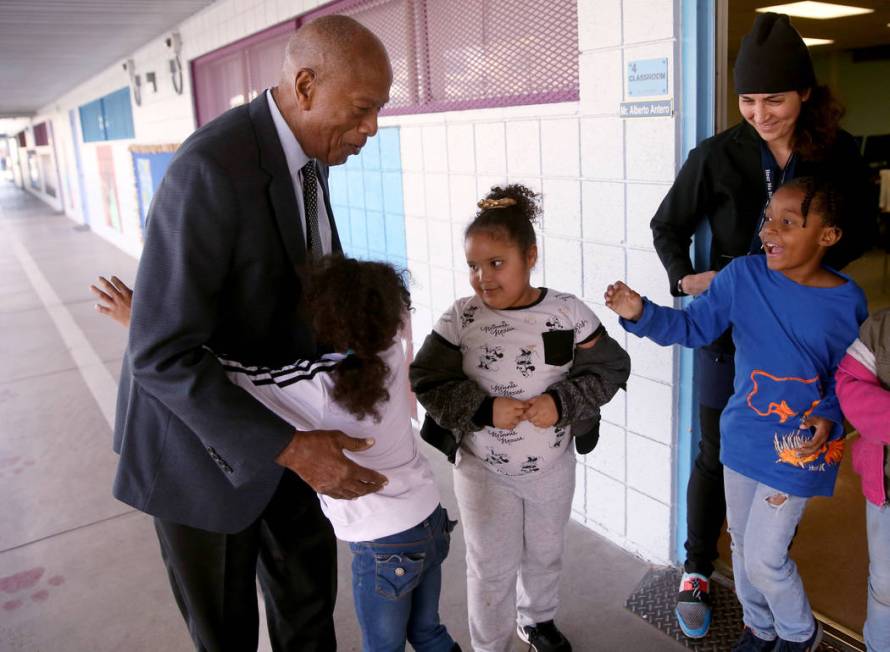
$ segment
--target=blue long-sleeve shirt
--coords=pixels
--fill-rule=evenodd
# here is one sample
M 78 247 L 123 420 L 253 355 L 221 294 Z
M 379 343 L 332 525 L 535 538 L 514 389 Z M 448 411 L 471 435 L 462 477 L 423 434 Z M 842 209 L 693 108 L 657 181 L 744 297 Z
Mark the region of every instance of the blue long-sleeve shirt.
M 829 289 L 799 285 L 781 273 L 769 270 L 765 256 L 749 256 L 736 259 L 715 277 L 709 289 L 682 310 L 662 307 L 645 300 L 643 312 L 637 323 L 621 319 L 622 326 L 630 332 L 663 345 L 676 343 L 695 348 L 711 342 L 731 325 L 736 350 L 734 392 L 721 416 L 721 462 L 729 468 L 778 490 L 798 496 L 831 495 L 843 451 L 843 419 L 834 390 L 834 372 L 867 315 L 866 297 L 851 278 L 838 273 L 847 283 Z M 816 457 L 801 458 L 795 451 L 812 433 L 798 429 L 801 419 L 810 413 L 835 422 L 829 440 Z

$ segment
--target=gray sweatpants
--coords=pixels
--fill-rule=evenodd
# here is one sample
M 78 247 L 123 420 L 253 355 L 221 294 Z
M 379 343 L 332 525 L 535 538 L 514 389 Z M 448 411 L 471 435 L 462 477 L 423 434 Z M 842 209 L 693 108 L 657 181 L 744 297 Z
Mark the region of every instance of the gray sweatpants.
M 475 456 L 463 451 L 454 470 L 454 489 L 460 512 L 466 546 L 469 630 L 474 652 L 508 652 L 512 645 L 515 623 L 525 626 L 553 619 L 556 612 L 566 526 L 569 519 L 575 482 L 575 457 L 571 449 L 551 466 L 535 476 L 508 477 L 492 472 Z

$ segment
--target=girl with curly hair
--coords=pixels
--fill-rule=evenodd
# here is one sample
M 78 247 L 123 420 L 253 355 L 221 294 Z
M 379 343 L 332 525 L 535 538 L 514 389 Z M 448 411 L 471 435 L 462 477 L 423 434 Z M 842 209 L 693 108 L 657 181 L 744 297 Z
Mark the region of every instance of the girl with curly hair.
M 627 378 L 630 362 L 625 352 L 608 336 L 594 312 L 573 294 L 531 285 L 530 274 L 538 258 L 534 222 L 539 212 L 538 196 L 523 185 L 492 188 L 465 232 L 465 252 L 473 295 L 459 299 L 442 315 L 416 356 L 411 368 L 412 387 L 436 427 L 452 431 L 438 439 L 452 445 L 440 447 L 455 458 L 454 488 L 464 526 L 467 565 L 468 611 L 471 641 L 475 652 L 505 652 L 512 648 L 513 631 L 536 652 L 568 652 L 572 646 L 555 624 L 565 535 L 575 483 L 575 458 L 571 439 L 581 453 L 590 452 L 598 435 L 599 407 L 610 400 Z M 599 356 L 595 372 L 572 378 L 582 356 Z M 580 426 L 583 421 L 594 423 L 593 429 Z
M 460 648 L 439 620 L 438 606 L 441 583 L 441 565 L 448 553 L 454 521 L 449 520 L 428 462 L 419 449 L 410 419 L 412 403 L 409 387 L 403 328 L 411 304 L 404 278 L 389 264 L 332 256 L 321 259 L 307 274 L 309 287 L 305 306 L 320 344 L 335 352 L 313 360 L 299 360 L 278 369 L 246 365 L 218 354 L 229 379 L 299 430 L 340 430 L 354 437 L 374 438 L 374 446 L 360 452 L 343 451 L 360 464 L 383 473 L 389 482 L 379 491 L 348 500 L 319 495 L 323 510 L 339 539 L 348 542 L 353 555 L 352 572 L 353 596 L 365 652 L 404 650 L 406 641 L 421 652 L 459 652 Z M 127 326 L 132 292 L 114 276 L 111 283 L 102 278 L 93 289 L 103 304 L 96 308 Z

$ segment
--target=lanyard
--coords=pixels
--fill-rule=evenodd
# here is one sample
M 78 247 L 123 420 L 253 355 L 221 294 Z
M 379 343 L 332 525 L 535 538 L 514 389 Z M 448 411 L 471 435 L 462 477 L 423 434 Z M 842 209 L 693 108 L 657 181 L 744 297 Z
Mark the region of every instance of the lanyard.
M 793 179 L 795 175 L 796 161 L 795 153 L 791 153 L 786 161 L 784 168 L 780 168 L 774 156 L 765 143 L 761 142 L 760 146 L 761 162 L 763 170 L 767 194 L 767 202 L 771 199 L 776 189 L 787 181 Z M 773 182 L 778 176 L 778 183 Z
M 780 168 L 774 156 L 765 143 L 761 141 L 760 145 L 761 163 L 764 175 L 767 199 L 761 211 L 760 218 L 752 238 L 749 254 L 761 253 L 762 247 L 759 234 L 765 219 L 765 211 L 776 189 L 780 186 L 794 178 L 797 158 L 793 151 L 786 161 L 784 168 Z

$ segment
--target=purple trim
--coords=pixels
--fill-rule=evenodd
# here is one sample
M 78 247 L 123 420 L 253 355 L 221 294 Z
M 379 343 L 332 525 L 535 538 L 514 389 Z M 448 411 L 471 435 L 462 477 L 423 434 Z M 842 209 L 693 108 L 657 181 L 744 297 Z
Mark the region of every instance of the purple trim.
M 579 101 L 579 93 L 577 89 L 523 95 L 494 97 L 484 99 L 443 101 L 432 101 L 424 104 L 387 108 L 380 112 L 380 116 L 390 116 L 431 113 L 453 111 L 544 104 L 575 101 Z

